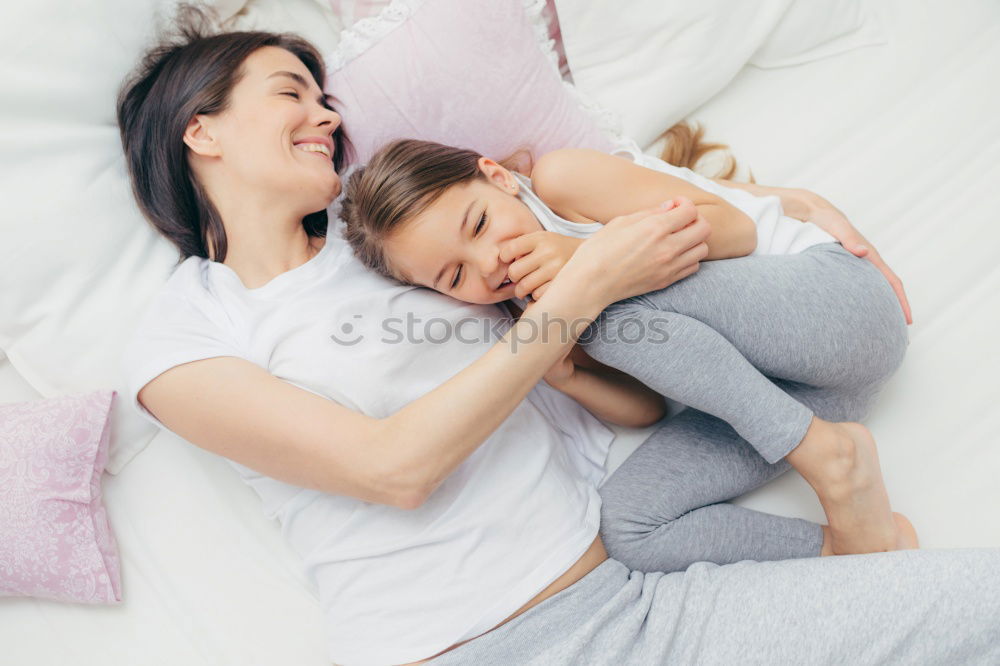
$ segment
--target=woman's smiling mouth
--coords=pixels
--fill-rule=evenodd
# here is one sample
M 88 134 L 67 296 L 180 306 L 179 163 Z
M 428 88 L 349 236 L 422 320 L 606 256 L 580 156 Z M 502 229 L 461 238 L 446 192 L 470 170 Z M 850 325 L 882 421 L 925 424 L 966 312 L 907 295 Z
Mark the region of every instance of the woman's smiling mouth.
M 314 143 L 303 143 L 301 144 L 295 144 L 294 147 L 304 152 L 309 152 L 321 154 L 328 160 L 332 159 L 331 151 L 326 145 Z

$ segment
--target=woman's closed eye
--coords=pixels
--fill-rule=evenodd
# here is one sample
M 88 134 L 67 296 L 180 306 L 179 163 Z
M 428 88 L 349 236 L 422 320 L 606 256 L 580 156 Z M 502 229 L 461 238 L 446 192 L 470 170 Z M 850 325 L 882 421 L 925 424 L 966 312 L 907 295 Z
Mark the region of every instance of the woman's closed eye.
M 462 270 L 461 266 L 459 266 L 455 273 L 454 277 L 450 285 L 450 289 L 455 289 L 459 282 L 461 276 Z
M 297 92 L 291 91 L 285 91 L 279 94 L 292 95 L 295 99 L 299 99 L 299 95 Z

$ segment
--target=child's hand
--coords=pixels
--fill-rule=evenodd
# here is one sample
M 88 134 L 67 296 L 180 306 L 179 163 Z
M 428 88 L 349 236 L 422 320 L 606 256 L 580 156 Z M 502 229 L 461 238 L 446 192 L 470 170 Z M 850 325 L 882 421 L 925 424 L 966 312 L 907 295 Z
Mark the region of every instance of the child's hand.
M 569 260 L 583 240 L 547 231 L 539 231 L 520 236 L 504 243 L 500 249 L 500 257 L 502 261 L 511 262 L 508 271 L 508 276 L 515 284 L 515 296 L 524 299 L 530 294 L 534 300 L 538 300 L 547 288 L 548 284 Z
M 542 378 L 554 388 L 558 389 L 572 378 L 575 372 L 576 366 L 570 357 L 574 347 L 571 346 L 564 356 L 554 363 Z

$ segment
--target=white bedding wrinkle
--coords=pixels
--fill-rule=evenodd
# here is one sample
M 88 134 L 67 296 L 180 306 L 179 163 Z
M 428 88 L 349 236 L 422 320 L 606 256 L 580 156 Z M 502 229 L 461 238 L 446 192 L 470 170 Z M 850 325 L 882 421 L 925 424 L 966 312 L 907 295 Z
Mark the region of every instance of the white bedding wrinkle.
M 703 0 L 693 3 L 682 0 L 630 0 L 626 12 L 617 4 L 581 0 L 556 0 L 563 41 L 573 79 L 579 89 L 622 118 L 624 133 L 644 148 L 650 146 L 660 134 L 724 88 L 747 63 L 770 67 L 798 64 L 886 40 L 880 26 L 857 0 L 758 0 L 754 2 L 734 2 L 730 0 Z

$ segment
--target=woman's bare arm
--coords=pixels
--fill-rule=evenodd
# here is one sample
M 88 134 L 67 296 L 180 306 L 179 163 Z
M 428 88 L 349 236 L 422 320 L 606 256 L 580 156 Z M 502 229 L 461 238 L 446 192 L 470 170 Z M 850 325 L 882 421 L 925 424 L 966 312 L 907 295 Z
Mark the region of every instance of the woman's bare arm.
M 416 508 L 501 424 L 553 364 L 566 353 L 584 327 L 610 302 L 663 287 L 697 270 L 697 257 L 702 256 L 707 228 L 690 222 L 696 216 L 692 206 L 665 212 L 644 211 L 611 222 L 581 246 L 551 285 L 545 303 L 531 304 L 503 338 L 482 357 L 443 384 L 385 419 L 371 418 L 281 380 L 245 360 L 224 356 L 179 365 L 152 379 L 139 393 L 139 401 L 170 429 L 196 445 L 287 483 L 404 508 Z
M 805 189 L 772 187 L 755 184 L 735 182 L 722 179 L 713 179 L 719 184 L 744 190 L 758 196 L 774 195 L 779 197 L 784 213 L 790 217 L 804 221 L 811 222 L 833 236 L 843 247 L 857 256 L 868 259 L 880 270 L 892 287 L 902 307 L 907 324 L 913 324 L 911 310 L 902 282 L 868 240 L 850 223 L 845 215 L 829 201 L 815 193 Z
M 757 196 L 766 196 L 773 195 L 779 197 L 784 214 L 799 220 L 806 221 L 820 198 L 816 195 L 806 190 L 791 188 L 784 188 L 764 186 L 754 183 L 745 183 L 716 178 L 711 180 L 724 186 L 746 191 Z

